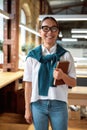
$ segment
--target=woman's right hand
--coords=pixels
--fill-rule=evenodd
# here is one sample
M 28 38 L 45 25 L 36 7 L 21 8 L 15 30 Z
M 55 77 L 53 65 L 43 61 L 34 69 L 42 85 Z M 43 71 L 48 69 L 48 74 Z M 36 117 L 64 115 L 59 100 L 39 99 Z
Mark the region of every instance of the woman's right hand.
M 25 109 L 25 119 L 27 123 L 31 124 L 32 122 L 32 114 L 30 109 Z

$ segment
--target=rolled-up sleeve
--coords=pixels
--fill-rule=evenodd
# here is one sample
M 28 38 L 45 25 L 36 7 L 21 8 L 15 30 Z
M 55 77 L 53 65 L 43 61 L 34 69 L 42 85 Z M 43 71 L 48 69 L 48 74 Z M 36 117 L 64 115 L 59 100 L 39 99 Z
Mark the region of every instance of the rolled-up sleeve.
M 70 62 L 68 71 L 68 75 L 71 77 L 76 79 L 76 71 L 75 67 L 74 60 L 71 54 L 72 53 L 68 53 L 68 59 Z
M 30 57 L 28 57 L 25 62 L 24 66 L 24 70 L 23 81 L 24 81 L 32 82 L 32 58 Z

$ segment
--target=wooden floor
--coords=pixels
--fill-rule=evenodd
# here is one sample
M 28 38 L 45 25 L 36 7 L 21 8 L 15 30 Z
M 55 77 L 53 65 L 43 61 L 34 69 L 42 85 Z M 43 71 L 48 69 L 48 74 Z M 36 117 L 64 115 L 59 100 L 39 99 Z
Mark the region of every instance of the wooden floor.
M 1 115 L 3 114 L 0 114 L 0 130 L 34 130 L 33 124 L 31 125 L 26 124 L 24 117 L 20 115 L 16 114 L 12 114 L 4 113 L 6 114 Z M 74 120 L 69 120 L 68 129 L 69 130 L 87 130 L 87 119 L 82 119 L 78 120 L 72 119 Z M 52 130 L 50 126 L 49 129 L 50 130 Z
M 82 119 L 84 120 L 69 120 L 69 125 L 68 130 L 87 130 L 87 119 Z
M 69 125 L 68 130 L 87 130 L 87 120 L 69 120 Z M 34 130 L 33 124 L 32 126 L 31 124 L 28 128 L 28 130 Z M 50 126 L 49 129 L 50 130 L 52 130 Z

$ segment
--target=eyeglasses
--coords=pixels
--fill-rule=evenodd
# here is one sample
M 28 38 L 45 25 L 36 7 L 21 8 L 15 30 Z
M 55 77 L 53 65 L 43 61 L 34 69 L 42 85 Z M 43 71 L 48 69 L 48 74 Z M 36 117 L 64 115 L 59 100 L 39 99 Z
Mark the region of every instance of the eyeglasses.
M 50 29 L 53 33 L 54 32 L 58 31 L 58 27 L 56 26 L 49 27 L 47 26 L 42 26 L 41 28 L 44 32 L 48 32 Z

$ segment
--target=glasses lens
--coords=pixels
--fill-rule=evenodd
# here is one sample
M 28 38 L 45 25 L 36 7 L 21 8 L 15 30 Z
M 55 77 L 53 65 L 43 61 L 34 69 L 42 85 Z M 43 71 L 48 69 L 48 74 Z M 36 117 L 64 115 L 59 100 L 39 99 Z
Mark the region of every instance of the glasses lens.
M 47 26 L 42 26 L 42 30 L 45 32 L 48 32 L 49 31 L 49 27 Z
M 51 30 L 54 32 L 55 32 L 59 29 L 55 26 L 54 26 L 50 28 L 52 29 Z

